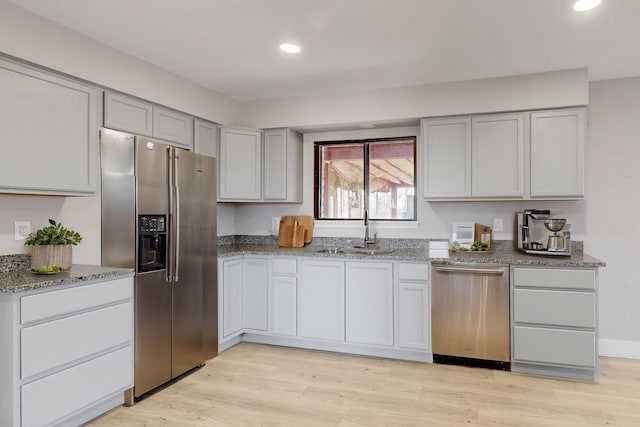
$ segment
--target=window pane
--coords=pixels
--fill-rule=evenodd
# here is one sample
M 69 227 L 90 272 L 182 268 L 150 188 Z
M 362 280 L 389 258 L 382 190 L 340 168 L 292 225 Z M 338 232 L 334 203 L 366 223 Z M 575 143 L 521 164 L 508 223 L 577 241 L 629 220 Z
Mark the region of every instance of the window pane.
M 415 189 L 414 140 L 383 142 L 369 143 L 369 216 L 373 219 L 415 219 Z
M 341 145 L 329 145 L 320 147 L 320 156 L 322 169 L 319 174 L 320 200 L 320 207 L 319 218 L 335 219 L 363 218 L 364 204 L 363 200 L 364 194 L 364 145 L 339 144 Z

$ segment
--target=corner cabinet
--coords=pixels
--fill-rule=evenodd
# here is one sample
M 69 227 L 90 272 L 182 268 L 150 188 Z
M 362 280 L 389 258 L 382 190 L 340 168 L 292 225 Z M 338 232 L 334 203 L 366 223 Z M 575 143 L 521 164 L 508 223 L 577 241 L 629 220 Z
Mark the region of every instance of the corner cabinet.
M 219 193 L 218 200 L 224 202 L 302 203 L 302 139 L 301 135 L 289 129 L 268 129 L 263 131 L 243 128 L 220 127 L 218 156 L 219 168 Z
M 538 375 L 587 380 L 595 380 L 597 369 L 597 269 L 511 267 L 512 315 L 512 371 Z
M 111 92 L 104 92 L 104 126 L 108 128 L 164 140 L 189 149 L 193 149 L 193 135 L 194 131 L 193 118 L 189 115 L 144 101 L 136 98 Z
M 579 198 L 584 196 L 586 121 L 586 108 L 537 112 L 531 113 L 531 198 L 559 197 Z
M 98 97 L 96 89 L 82 83 L 6 60 L 0 60 L 0 139 L 5 147 L 0 158 L 0 192 L 7 193 L 55 195 L 93 195 L 97 189 L 98 169 Z
M 195 153 L 212 157 L 217 157 L 217 151 L 218 129 L 217 124 L 200 119 L 194 119 L 194 151 Z
M 266 258 L 256 257 L 227 258 L 219 261 L 218 276 L 219 326 L 219 343 L 223 343 L 232 339 L 245 332 L 263 332 L 268 330 L 268 262 Z
M 20 293 L 0 294 L 0 396 L 0 426 L 80 425 L 124 403 L 124 391 L 133 386 L 134 340 L 133 277 L 89 282 L 55 289 L 46 288 Z
M 432 119 L 422 119 L 421 124 L 422 135 L 423 189 L 424 199 L 432 201 L 471 200 L 499 200 L 574 199 L 584 196 L 584 157 L 586 112 L 585 107 L 561 110 L 511 113 Z

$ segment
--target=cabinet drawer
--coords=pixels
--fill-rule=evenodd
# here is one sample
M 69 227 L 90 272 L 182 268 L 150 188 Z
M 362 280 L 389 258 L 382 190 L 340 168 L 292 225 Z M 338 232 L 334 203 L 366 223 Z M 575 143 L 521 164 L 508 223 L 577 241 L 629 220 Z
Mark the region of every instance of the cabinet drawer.
M 595 351 L 595 332 L 577 331 L 514 326 L 513 338 L 514 360 L 521 361 L 589 367 L 594 367 L 596 358 Z
M 272 261 L 272 274 L 290 274 L 295 275 L 297 272 L 297 264 L 296 259 L 285 259 L 274 258 Z
M 21 323 L 23 324 L 80 311 L 107 304 L 133 298 L 133 278 L 124 278 L 115 280 L 86 285 L 57 291 L 45 292 L 21 298 Z
M 514 289 L 514 323 L 532 323 L 563 326 L 595 328 L 595 294 L 587 292 L 552 291 L 528 289 Z
M 546 268 L 542 269 L 534 268 L 513 268 L 514 276 L 513 278 L 515 287 L 535 287 L 556 288 L 579 289 L 595 289 L 596 279 L 596 275 L 595 270 L 585 269 L 560 269 Z
M 400 272 L 398 272 L 400 280 L 410 280 L 423 281 L 425 282 L 429 280 L 429 264 L 413 263 L 399 263 L 398 267 Z
M 23 379 L 56 367 L 61 366 L 110 348 L 133 340 L 133 308 L 131 302 L 121 304 L 21 329 L 21 375 Z
M 127 347 L 73 367 L 29 384 L 22 386 L 21 391 L 22 404 L 21 413 L 23 427 L 48 425 L 103 398 L 131 387 L 133 380 L 133 347 Z

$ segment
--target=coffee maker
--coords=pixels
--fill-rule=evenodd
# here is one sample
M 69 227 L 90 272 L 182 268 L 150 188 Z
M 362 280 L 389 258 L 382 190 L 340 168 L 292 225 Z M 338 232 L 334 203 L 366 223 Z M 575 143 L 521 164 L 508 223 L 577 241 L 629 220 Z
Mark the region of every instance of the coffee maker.
M 517 248 L 522 251 L 530 254 L 560 256 L 571 256 L 571 241 L 570 232 L 567 228 L 566 219 L 562 218 L 552 218 L 550 210 L 544 209 L 527 209 L 522 212 L 517 212 Z

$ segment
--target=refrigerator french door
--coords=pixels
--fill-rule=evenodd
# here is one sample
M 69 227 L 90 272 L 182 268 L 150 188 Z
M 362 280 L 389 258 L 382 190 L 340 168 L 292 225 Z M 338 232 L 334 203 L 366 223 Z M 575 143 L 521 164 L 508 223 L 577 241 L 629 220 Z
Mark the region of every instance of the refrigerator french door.
M 108 265 L 135 268 L 135 345 L 134 388 L 127 398 L 128 402 L 200 365 L 217 354 L 217 296 L 215 159 L 197 154 L 151 139 L 103 129 L 101 140 L 102 166 L 102 263 Z

